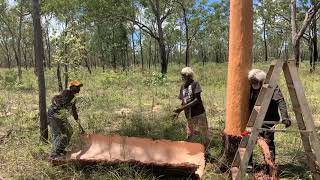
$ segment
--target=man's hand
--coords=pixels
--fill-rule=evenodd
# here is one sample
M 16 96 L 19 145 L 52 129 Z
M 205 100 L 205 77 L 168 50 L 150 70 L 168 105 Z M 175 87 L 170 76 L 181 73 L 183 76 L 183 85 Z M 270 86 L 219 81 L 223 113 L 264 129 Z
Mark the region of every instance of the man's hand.
M 282 119 L 282 124 L 284 124 L 286 128 L 290 127 L 291 125 L 291 120 L 289 119 L 284 119 L 283 121 Z

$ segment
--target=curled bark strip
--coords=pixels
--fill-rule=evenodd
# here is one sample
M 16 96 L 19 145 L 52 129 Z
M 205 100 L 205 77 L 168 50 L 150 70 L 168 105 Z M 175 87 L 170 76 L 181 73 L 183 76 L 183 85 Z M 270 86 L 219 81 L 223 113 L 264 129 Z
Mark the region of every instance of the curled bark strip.
M 267 179 L 274 180 L 278 180 L 278 170 L 277 166 L 273 160 L 272 155 L 271 155 L 269 147 L 264 137 L 259 137 L 257 141 L 257 143 L 261 149 L 263 153 L 264 157 L 264 159 L 269 169 L 269 178 Z M 261 178 L 256 178 L 259 179 Z

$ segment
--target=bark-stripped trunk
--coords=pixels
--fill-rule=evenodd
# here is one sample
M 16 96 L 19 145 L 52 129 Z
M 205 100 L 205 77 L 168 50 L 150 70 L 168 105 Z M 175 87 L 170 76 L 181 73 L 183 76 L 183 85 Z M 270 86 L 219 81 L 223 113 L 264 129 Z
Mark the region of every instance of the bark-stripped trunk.
M 230 0 L 230 15 L 229 57 L 228 71 L 227 92 L 226 122 L 224 132 L 225 146 L 222 159 L 223 164 L 230 165 L 234 156 L 241 138 L 241 132 L 245 129 L 249 116 L 248 99 L 249 101 L 249 82 L 247 78 L 248 71 L 250 70 L 252 62 L 253 27 L 253 9 L 252 0 Z

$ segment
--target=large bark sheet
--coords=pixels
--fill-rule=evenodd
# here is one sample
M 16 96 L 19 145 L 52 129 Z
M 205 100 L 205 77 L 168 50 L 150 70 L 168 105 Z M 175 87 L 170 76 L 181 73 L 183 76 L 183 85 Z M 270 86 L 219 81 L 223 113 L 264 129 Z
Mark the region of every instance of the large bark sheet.
M 154 140 L 145 138 L 129 137 L 117 136 L 119 135 L 108 136 L 93 134 L 87 134 L 81 136 L 82 144 L 81 149 L 70 153 L 67 156 L 67 160 L 85 163 L 97 162 L 98 163 L 137 163 L 142 165 L 175 168 L 183 170 L 187 170 L 199 177 L 203 175 L 205 164 L 204 153 L 205 149 L 203 145 L 196 143 L 191 143 L 182 141 Z

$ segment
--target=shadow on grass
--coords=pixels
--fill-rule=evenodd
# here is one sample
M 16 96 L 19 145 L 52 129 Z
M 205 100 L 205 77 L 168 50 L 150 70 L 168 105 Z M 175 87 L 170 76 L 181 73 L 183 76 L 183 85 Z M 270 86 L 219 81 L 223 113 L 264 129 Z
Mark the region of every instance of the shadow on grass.
M 199 179 L 187 169 L 181 170 L 183 169 L 175 169 L 167 167 L 162 167 L 147 165 L 149 166 L 143 166 L 136 164 L 85 164 L 87 165 L 82 164 L 78 164 L 74 166 L 77 171 L 81 172 L 83 178 L 88 179 L 108 179 L 112 180 L 117 179 L 166 179 L 170 180 L 195 179 Z
M 298 179 L 311 179 L 309 175 L 310 175 L 310 173 L 308 165 L 298 164 L 300 165 L 292 164 L 282 164 L 284 165 L 279 165 L 279 175 L 281 178 Z

